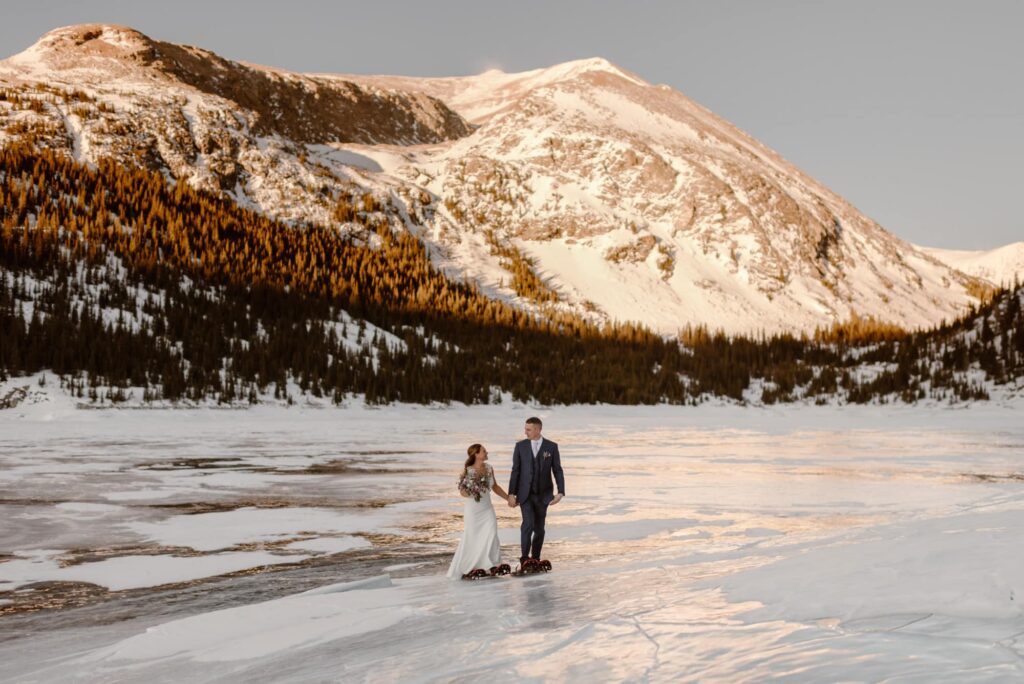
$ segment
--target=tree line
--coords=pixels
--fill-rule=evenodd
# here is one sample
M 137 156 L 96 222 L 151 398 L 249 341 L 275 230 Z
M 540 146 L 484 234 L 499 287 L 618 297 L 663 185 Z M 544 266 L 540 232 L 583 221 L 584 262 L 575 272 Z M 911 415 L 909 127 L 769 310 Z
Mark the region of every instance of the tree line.
M 714 396 L 770 402 L 838 395 L 848 401 L 983 398 L 983 378 L 1005 383 L 1023 375 L 1024 340 L 1019 287 L 1005 291 L 961 319 L 926 332 L 910 332 L 863 321 L 805 336 L 732 337 L 697 327 L 672 340 L 630 322 L 600 324 L 551 306 L 538 315 L 486 297 L 472 284 L 450 279 L 432 265 L 425 246 L 409 233 L 394 230 L 367 211 L 345 211 L 372 239 L 360 241 L 326 226 L 285 224 L 150 170 L 103 161 L 93 168 L 54 151 L 14 142 L 0 150 L 0 376 L 52 369 L 72 393 L 84 400 L 121 400 L 127 388 L 141 388 L 143 399 L 257 401 L 266 395 L 289 401 L 296 392 L 341 400 L 358 393 L 371 402 L 495 402 L 504 390 L 517 399 L 552 403 L 689 404 Z

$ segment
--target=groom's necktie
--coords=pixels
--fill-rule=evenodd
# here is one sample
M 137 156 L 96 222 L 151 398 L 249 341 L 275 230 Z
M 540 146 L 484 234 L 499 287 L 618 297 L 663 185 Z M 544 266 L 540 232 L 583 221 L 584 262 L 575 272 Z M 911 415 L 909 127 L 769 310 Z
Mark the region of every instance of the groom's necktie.
M 538 457 L 539 453 L 539 448 L 537 452 L 533 454 L 533 464 L 532 483 L 531 490 L 535 493 L 539 493 L 539 461 Z M 531 445 L 531 451 L 532 449 L 532 443 Z

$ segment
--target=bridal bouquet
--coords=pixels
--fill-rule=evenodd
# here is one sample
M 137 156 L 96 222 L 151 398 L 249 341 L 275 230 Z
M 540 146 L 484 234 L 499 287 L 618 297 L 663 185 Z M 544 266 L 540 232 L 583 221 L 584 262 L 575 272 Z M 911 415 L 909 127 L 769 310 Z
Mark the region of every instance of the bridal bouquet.
M 458 482 L 459 491 L 464 495 L 474 497 L 475 501 L 479 502 L 481 498 L 488 490 L 487 482 L 485 477 L 481 479 L 471 472 L 468 471 L 463 473 Z

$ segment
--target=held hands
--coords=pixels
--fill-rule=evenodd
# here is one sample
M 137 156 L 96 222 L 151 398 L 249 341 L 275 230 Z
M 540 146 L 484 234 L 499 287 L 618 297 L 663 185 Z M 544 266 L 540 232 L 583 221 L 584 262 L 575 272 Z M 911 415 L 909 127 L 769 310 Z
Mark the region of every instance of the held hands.
M 508 505 L 513 508 L 517 506 L 517 500 L 515 495 L 508 495 L 506 498 Z M 552 500 L 549 505 L 556 505 L 563 499 L 563 495 L 559 493 Z

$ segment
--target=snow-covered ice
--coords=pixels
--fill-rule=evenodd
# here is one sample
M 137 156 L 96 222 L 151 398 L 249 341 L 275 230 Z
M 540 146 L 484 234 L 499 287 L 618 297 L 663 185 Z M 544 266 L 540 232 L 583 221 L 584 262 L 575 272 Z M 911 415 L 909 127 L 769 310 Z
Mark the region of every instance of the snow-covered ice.
M 741 408 L 736 406 L 392 408 L 78 411 L 47 407 L 0 413 L 0 514 L 0 654 L 7 679 L 46 681 L 460 681 L 486 677 L 539 681 L 1002 681 L 1024 678 L 1024 618 L 1019 607 L 1024 586 L 1024 436 L 1019 403 L 988 403 L 956 408 L 887 406 Z M 462 583 L 443 577 L 459 533 L 461 503 L 453 488 L 466 444 L 486 444 L 500 480 L 507 478 L 511 447 L 532 412 L 546 419 L 545 435 L 561 443 L 569 496 L 550 512 L 545 553 L 556 565 L 551 575 Z M 497 505 L 504 558 L 517 556 L 518 512 Z M 62 603 L 54 598 L 93 585 L 86 597 Z
M 231 511 L 171 517 L 157 522 L 144 522 L 129 524 L 129 528 L 151 541 L 170 546 L 189 547 L 196 550 L 205 551 L 227 548 L 248 542 L 281 540 L 309 531 L 329 533 L 371 531 L 371 523 L 365 515 L 344 515 L 328 510 L 289 507 L 272 509 L 244 508 Z

